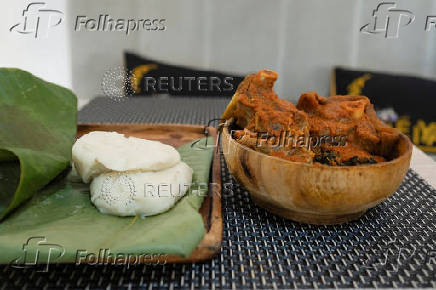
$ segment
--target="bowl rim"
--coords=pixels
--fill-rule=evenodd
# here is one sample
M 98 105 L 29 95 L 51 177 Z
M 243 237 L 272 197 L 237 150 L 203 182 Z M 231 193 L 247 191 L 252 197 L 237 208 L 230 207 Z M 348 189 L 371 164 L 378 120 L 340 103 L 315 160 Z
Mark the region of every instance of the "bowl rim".
M 252 149 L 237 142 L 231 136 L 228 130 L 228 128 L 233 121 L 233 119 L 229 119 L 225 121 L 222 127 L 223 134 L 227 135 L 229 140 L 237 146 L 243 150 L 251 151 L 257 154 L 276 160 L 285 164 L 293 164 L 297 166 L 303 166 L 311 168 L 327 168 L 333 170 L 349 170 L 352 168 L 365 170 L 366 169 L 375 168 L 390 167 L 401 163 L 405 160 L 410 159 L 412 152 L 413 146 L 410 140 L 407 136 L 400 132 L 400 138 L 406 142 L 407 146 L 407 150 L 401 155 L 389 161 L 379 163 L 363 165 L 345 165 L 347 166 L 328 165 L 319 163 L 315 164 L 313 163 L 311 164 L 302 162 L 286 160 L 281 158 L 269 155 Z

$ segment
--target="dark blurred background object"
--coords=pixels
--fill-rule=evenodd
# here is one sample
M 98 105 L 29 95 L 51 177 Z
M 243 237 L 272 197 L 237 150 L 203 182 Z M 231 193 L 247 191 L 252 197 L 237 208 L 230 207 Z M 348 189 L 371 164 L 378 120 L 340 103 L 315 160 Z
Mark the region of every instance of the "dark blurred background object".
M 378 72 L 366 70 L 354 70 L 338 67 L 333 70 L 331 89 L 330 95 L 343 95 L 347 94 L 354 95 L 364 95 L 368 97 L 374 105 L 379 118 L 388 124 L 396 128 L 410 137 L 414 144 L 424 151 L 430 153 L 436 154 L 436 81 L 428 79 L 411 76 Z

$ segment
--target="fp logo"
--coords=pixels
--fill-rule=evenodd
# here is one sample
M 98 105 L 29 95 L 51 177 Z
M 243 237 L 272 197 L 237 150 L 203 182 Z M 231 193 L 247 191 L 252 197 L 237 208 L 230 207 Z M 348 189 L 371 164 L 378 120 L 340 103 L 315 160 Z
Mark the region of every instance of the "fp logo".
M 373 12 L 372 18 L 370 22 L 361 27 L 360 31 L 363 33 L 372 34 L 378 34 L 383 33 L 385 36 L 385 38 L 398 38 L 399 32 L 400 27 L 409 25 L 413 22 L 415 18 L 414 14 L 410 11 L 406 10 L 395 9 L 397 5 L 393 2 L 381 2 Z
M 65 253 L 65 249 L 60 245 L 56 244 L 48 243 L 45 237 L 39 236 L 41 237 L 32 237 L 27 240 L 23 245 L 22 249 L 23 251 L 23 255 L 11 261 L 10 265 L 14 268 L 28 268 L 35 267 L 39 264 L 43 264 L 43 269 L 38 272 L 48 272 L 49 264 L 58 261 Z
M 44 9 L 46 3 L 42 2 L 33 2 L 28 5 L 26 9 L 23 10 L 22 15 L 22 21 L 12 26 L 9 30 L 22 34 L 30 34 L 37 38 L 40 36 L 48 37 L 48 30 L 53 27 L 58 26 L 62 22 L 63 18 L 63 14 L 61 11 L 49 9 Z
M 384 258 L 380 261 L 371 261 L 371 257 L 365 261 L 363 267 L 369 269 L 378 270 L 385 267 L 389 264 L 392 268 L 392 270 L 387 270 L 387 272 L 398 272 L 402 265 L 406 265 L 409 260 L 414 256 L 416 251 L 416 247 L 412 245 L 408 248 L 401 247 L 396 244 L 397 240 L 396 238 L 392 239 L 392 237 L 386 244 L 386 248 L 382 249 L 383 253 L 381 253 Z

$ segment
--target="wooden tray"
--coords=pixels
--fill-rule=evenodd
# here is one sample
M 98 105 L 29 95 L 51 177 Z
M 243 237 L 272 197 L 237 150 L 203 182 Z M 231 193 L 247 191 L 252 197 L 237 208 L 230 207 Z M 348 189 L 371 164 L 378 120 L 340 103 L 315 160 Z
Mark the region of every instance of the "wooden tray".
M 221 176 L 219 152 L 216 146 L 211 167 L 209 183 L 209 193 L 204 200 L 200 212 L 203 218 L 206 233 L 203 239 L 200 243 L 194 250 L 189 257 L 185 258 L 174 255 L 167 256 L 164 263 L 188 263 L 207 260 L 212 258 L 215 254 L 219 252 L 221 246 L 223 225 L 221 206 Z M 206 129 L 209 136 L 214 137 L 214 144 L 216 144 L 217 136 L 216 128 L 193 125 L 171 124 L 139 124 L 117 123 L 78 123 L 77 138 L 92 131 L 113 131 L 130 136 L 152 140 L 157 140 L 163 143 L 178 147 L 194 140 L 205 137 Z M 149 263 L 154 261 L 148 260 Z

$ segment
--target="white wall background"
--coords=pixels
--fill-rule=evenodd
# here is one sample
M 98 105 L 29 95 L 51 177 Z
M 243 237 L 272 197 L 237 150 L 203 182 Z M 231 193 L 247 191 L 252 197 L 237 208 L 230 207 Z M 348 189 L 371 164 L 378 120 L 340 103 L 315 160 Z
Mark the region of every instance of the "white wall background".
M 8 9 L 0 9 L 0 66 L 17 66 L 31 71 L 49 80 L 71 87 L 83 101 L 102 94 L 101 81 L 105 72 L 123 64 L 123 51 L 127 49 L 155 59 L 178 64 L 244 74 L 265 68 L 279 71 L 279 79 L 276 88 L 280 96 L 295 99 L 304 91 L 316 90 L 323 95 L 328 95 L 331 68 L 335 65 L 405 73 L 432 78 L 436 78 L 436 31 L 426 32 L 424 28 L 427 15 L 436 15 L 436 0 L 409 1 L 397 0 L 397 8 L 412 10 L 416 17 L 414 22 L 400 30 L 400 38 L 388 40 L 381 35 L 367 35 L 359 32 L 360 27 L 370 21 L 372 11 L 382 1 L 368 0 L 282 0 L 274 1 L 252 0 L 187 0 L 181 1 L 159 0 L 76 0 L 66 1 L 46 0 L 47 5 L 65 11 L 66 21 L 61 29 L 55 31 L 46 39 L 30 39 L 9 32 L 9 27 L 17 21 L 26 1 L 18 0 L 2 0 L 1 5 Z M 120 32 L 105 32 L 73 31 L 76 16 L 81 15 L 97 18 L 99 14 L 109 14 L 114 18 L 144 18 L 153 17 L 166 19 L 167 30 L 157 32 L 145 31 L 132 33 L 128 36 Z
M 22 22 L 22 13 L 29 3 L 35 2 L 34 1 L 14 0 L 0 0 L 0 67 L 17 67 L 28 71 L 40 77 L 64 86 L 70 88 L 72 87 L 72 74 L 71 57 L 70 34 L 69 28 L 66 24 L 69 20 L 66 1 L 46 1 L 48 8 L 64 12 L 63 19 L 60 25 L 48 31 L 47 37 L 43 36 L 36 38 L 32 35 L 25 35 L 9 31 L 12 25 Z

